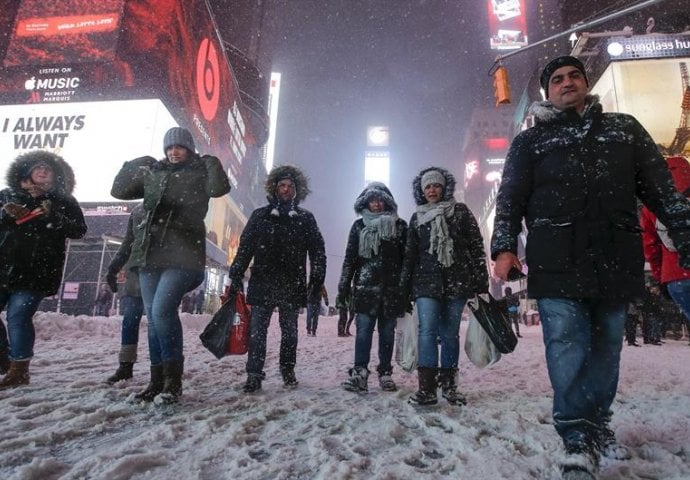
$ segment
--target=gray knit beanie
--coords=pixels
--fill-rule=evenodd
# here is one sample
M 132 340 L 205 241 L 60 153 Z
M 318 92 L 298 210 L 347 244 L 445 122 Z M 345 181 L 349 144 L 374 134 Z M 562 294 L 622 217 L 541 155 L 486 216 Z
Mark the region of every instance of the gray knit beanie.
M 173 127 L 166 132 L 163 143 L 165 153 L 167 154 L 167 149 L 174 145 L 178 145 L 187 148 L 191 153 L 195 153 L 196 150 L 193 138 L 191 134 L 187 129 L 180 127 Z

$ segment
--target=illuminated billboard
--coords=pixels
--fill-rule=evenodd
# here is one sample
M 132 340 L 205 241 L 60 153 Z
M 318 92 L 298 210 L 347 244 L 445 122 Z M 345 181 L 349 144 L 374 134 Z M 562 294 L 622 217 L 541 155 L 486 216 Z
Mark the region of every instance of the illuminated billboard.
M 124 161 L 144 155 L 162 158 L 162 136 L 168 128 L 179 125 L 192 132 L 199 153 L 216 155 L 225 167 L 233 187 L 230 194 L 212 202 L 207 222 L 210 240 L 228 252 L 234 251 L 229 246 L 236 241 L 249 213 L 262 199 L 259 146 L 250 121 L 256 114 L 243 104 L 233 72 L 205 0 L 102 0 L 95 2 L 80 0 L 0 0 L 0 30 L 9 34 L 0 36 L 0 142 L 5 154 L 0 157 L 0 179 L 15 154 L 27 149 L 46 148 L 63 155 L 74 166 L 77 177 L 76 198 L 81 201 L 112 200 L 109 193 L 113 177 Z
M 690 155 L 690 140 L 681 127 L 690 125 L 690 91 L 687 86 L 690 67 L 690 58 L 667 59 L 618 61 L 611 63 L 591 90 L 593 94 L 598 94 L 604 110 L 631 114 L 640 122 L 666 153 Z
M 487 0 L 488 4 L 489 18 L 490 45 L 491 49 L 502 50 L 507 50 L 520 48 L 528 45 L 527 24 L 525 14 L 525 0 Z
M 377 181 L 389 185 L 390 173 L 390 154 L 386 151 L 365 151 L 365 185 L 375 181 Z

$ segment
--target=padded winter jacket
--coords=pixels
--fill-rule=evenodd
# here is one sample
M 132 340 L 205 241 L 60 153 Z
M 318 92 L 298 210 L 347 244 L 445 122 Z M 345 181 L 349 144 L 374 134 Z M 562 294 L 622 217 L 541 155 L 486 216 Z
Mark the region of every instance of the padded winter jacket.
M 41 151 L 32 151 L 21 156 L 8 168 L 7 183 L 10 187 L 0 191 L 0 288 L 6 288 L 10 290 L 27 290 L 42 293 L 46 296 L 55 294 L 60 286 L 65 258 L 66 238 L 75 239 L 82 238 L 86 234 L 87 228 L 81 208 L 71 194 L 74 184 L 74 177 L 71 167 L 59 157 L 49 152 Z M 55 188 L 49 193 L 34 197 L 20 187 L 21 178 L 26 169 L 39 162 L 47 163 L 53 170 L 55 177 Z M 44 206 L 42 202 L 50 202 L 49 214 L 34 218 L 20 225 L 1 208 L 6 204 L 13 203 L 23 205 L 30 210 Z
M 377 253 L 367 259 L 359 254 L 360 235 L 365 226 L 361 218 L 355 221 L 351 227 L 349 235 L 339 283 L 339 298 L 344 299 L 352 298 L 353 312 L 366 314 L 374 318 L 392 319 L 404 315 L 406 299 L 399 290 L 400 277 L 407 235 L 407 222 L 398 218 L 396 222 L 396 237 L 387 240 L 381 239 Z M 382 199 L 387 212 L 397 213 L 397 206 L 389 189 L 381 183 L 373 182 L 359 195 L 355 203 L 355 213 L 361 214 L 364 209 L 368 209 L 368 202 L 374 196 Z
M 278 305 L 306 306 L 307 298 L 307 254 L 310 262 L 310 272 L 309 285 L 318 285 L 318 296 L 326 274 L 326 261 L 324 241 L 312 212 L 297 206 L 294 207 L 295 215 L 288 215 L 285 211 L 278 215 L 271 214 L 275 207 L 268 205 L 255 210 L 250 217 L 241 235 L 238 250 L 229 272 L 233 285 L 240 283 L 244 274 L 253 258 L 247 293 L 247 304 L 274 307 Z
M 536 119 L 535 126 L 520 133 L 513 141 L 505 162 L 502 182 L 497 196 L 495 221 L 491 249 L 493 260 L 502 252 L 517 253 L 517 238 L 525 218 L 527 229 L 526 259 L 528 267 L 528 293 L 530 297 L 605 298 L 628 301 L 643 293 L 643 255 L 637 205 L 638 198 L 662 219 L 679 247 L 690 254 L 690 203 L 675 191 L 664 160 L 651 137 L 631 115 L 603 112 L 596 96 L 588 96 L 586 109 L 581 117 L 573 110 L 559 111 L 548 102 L 540 102 L 531 107 Z
M 229 180 L 219 160 L 215 157 L 208 155 L 200 157 L 194 153 L 191 158 L 185 162 L 174 164 L 165 159 L 158 162 L 151 157 L 142 157 L 125 163 L 114 180 L 111 192 L 113 197 L 124 200 L 142 199 L 147 220 L 136 227 L 143 229 L 140 235 L 136 233 L 129 261 L 129 268 L 151 267 L 156 268 L 183 268 L 204 271 L 206 259 L 205 245 L 206 229 L 204 222 L 210 197 L 221 197 L 230 191 Z
M 429 253 L 431 241 L 431 224 L 418 225 L 417 213 L 413 214 L 409 223 L 404 262 L 401 277 L 401 290 L 411 298 L 428 297 L 444 300 L 454 298 L 469 298 L 478 293 L 488 292 L 488 274 L 483 240 L 476 219 L 468 207 L 459 202 L 455 204 L 453 217 L 446 218 L 449 236 L 453 239 L 453 264 L 445 268 L 438 262 L 436 253 Z M 432 167 L 442 172 L 446 180 L 443 197 L 444 202 L 454 197 L 455 180 L 453 175 L 444 169 Z M 424 169 L 413 181 L 413 194 L 417 205 L 426 204 L 421 185 L 421 177 L 430 169 Z

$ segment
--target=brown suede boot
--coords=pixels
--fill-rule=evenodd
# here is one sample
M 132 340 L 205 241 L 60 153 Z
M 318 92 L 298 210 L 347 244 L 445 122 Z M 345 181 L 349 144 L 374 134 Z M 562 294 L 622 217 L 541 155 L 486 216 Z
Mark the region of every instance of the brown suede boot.
M 30 360 L 23 360 L 21 361 L 11 361 L 8 372 L 0 382 L 0 389 L 14 388 L 23 385 L 27 385 L 30 383 L 29 366 Z

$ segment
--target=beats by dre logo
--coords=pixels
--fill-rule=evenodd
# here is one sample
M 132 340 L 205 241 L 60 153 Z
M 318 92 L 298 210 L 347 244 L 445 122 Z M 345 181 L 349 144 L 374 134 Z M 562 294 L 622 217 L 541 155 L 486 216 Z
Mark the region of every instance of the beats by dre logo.
M 220 89 L 220 76 L 218 55 L 215 47 L 209 39 L 204 39 L 201 43 L 198 51 L 196 65 L 196 79 L 197 93 L 202 114 L 206 120 L 212 120 L 215 116 L 218 108 Z

